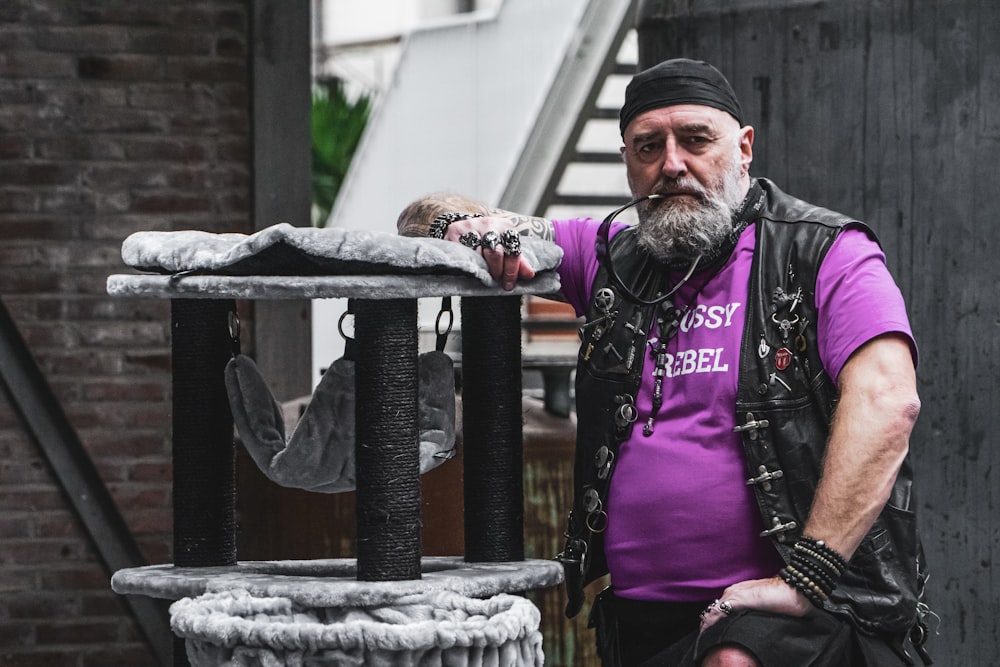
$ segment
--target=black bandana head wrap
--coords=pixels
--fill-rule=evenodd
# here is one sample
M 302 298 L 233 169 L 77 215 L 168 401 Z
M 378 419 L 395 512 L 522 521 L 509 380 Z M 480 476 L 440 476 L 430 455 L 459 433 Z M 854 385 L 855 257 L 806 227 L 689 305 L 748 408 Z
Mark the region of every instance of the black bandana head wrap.
M 627 86 L 624 104 L 620 113 L 620 129 L 623 136 L 627 125 L 640 113 L 653 109 L 682 104 L 698 104 L 716 108 L 729 113 L 743 126 L 742 109 L 733 89 L 720 71 L 706 62 L 686 59 L 671 59 L 638 73 Z

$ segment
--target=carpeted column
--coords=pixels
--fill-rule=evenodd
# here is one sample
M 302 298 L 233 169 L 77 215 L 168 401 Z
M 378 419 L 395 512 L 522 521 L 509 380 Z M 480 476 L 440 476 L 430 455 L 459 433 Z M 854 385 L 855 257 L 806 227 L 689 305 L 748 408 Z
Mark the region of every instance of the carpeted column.
M 225 365 L 239 346 L 230 334 L 230 313 L 235 314 L 235 304 L 230 300 L 175 299 L 171 301 L 173 511 L 174 526 L 173 537 L 174 564 L 183 568 L 236 564 L 235 477 L 235 457 L 232 419 L 224 382 Z M 183 639 L 174 637 L 174 667 L 189 666 Z
M 465 559 L 470 562 L 513 561 L 524 559 L 523 448 L 521 381 L 520 297 L 462 298 L 462 345 L 465 530 Z
M 417 356 L 418 342 L 416 325 L 417 303 L 412 299 L 354 301 L 356 357 L 356 435 L 358 579 L 364 581 L 391 581 L 421 578 L 421 550 Z
M 172 301 L 171 329 L 173 376 L 173 458 L 174 564 L 183 567 L 230 565 L 236 563 L 235 516 L 235 457 L 232 418 L 224 382 L 224 370 L 235 349 L 229 329 L 230 312 L 235 312 L 235 304 L 228 300 L 177 299 Z

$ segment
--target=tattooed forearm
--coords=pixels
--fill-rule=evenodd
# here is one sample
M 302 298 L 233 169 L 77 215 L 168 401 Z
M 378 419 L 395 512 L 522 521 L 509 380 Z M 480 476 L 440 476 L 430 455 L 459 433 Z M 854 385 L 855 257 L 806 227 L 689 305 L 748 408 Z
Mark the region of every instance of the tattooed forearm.
M 415 237 L 426 236 L 431 222 L 438 216 L 446 212 L 481 213 L 488 216 L 505 218 L 514 224 L 520 234 L 534 237 L 549 241 L 554 241 L 554 231 L 551 222 L 543 218 L 525 215 L 496 208 L 489 208 L 474 200 L 460 195 L 449 193 L 437 193 L 422 198 L 413 202 L 403 209 L 397 220 L 397 230 L 400 235 Z
M 490 214 L 499 217 L 504 217 L 512 222 L 521 235 L 525 235 L 549 241 L 554 241 L 554 230 L 551 222 L 544 218 L 524 215 L 495 208 L 490 210 Z

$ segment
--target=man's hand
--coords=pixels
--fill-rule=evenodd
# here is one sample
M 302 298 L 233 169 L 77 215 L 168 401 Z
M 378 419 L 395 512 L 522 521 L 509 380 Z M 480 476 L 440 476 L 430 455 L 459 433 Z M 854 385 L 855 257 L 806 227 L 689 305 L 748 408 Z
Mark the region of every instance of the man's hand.
M 776 576 L 772 578 L 744 581 L 725 588 L 718 601 L 708 607 L 702 615 L 700 629 L 703 632 L 728 614 L 741 609 L 752 609 L 799 617 L 803 616 L 811 609 L 811 605 L 802 594 Z
M 502 244 L 492 249 L 480 244 L 475 250 L 483 256 L 492 277 L 505 290 L 512 290 L 519 280 L 529 280 L 536 274 L 520 254 L 507 254 Z M 488 232 L 492 231 L 499 236 L 509 230 L 517 234 L 517 229 L 508 219 L 500 217 L 476 217 L 457 221 L 449 225 L 444 238 L 449 241 L 458 242 L 465 233 L 474 232 L 481 238 Z

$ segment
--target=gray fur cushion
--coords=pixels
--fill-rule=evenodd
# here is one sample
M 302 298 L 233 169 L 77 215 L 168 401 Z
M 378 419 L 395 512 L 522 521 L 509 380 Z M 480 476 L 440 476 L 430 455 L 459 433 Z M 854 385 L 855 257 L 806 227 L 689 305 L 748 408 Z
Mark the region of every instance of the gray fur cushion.
M 140 270 L 168 274 L 185 272 L 224 275 L 286 275 L 449 274 L 473 276 L 487 285 L 494 285 L 481 254 L 459 244 L 431 238 L 411 238 L 383 232 L 296 227 L 282 222 L 252 234 L 217 234 L 193 230 L 169 232 L 146 231 L 132 234 L 123 242 L 122 255 L 125 264 Z M 525 236 L 522 240 L 522 255 L 537 273 L 556 269 L 562 257 L 562 249 L 552 243 Z

